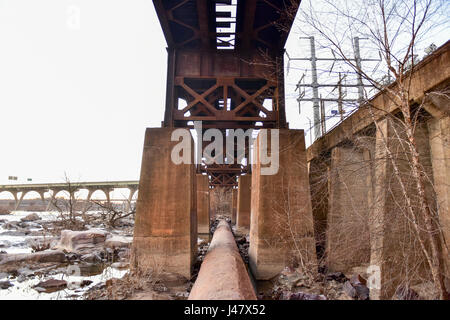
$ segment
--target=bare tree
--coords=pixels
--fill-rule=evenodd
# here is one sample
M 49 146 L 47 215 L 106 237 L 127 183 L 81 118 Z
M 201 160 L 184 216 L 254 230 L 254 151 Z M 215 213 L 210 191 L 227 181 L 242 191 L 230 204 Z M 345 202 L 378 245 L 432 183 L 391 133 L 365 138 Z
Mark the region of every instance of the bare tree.
M 375 106 L 369 98 L 367 91 L 364 101 L 360 101 L 360 108 L 366 108 L 376 130 L 379 143 L 382 147 L 382 153 L 375 154 L 375 162 L 383 160 L 389 162 L 392 169 L 392 179 L 388 185 L 392 201 L 396 201 L 397 208 L 405 223 L 404 230 L 408 230 L 412 236 L 408 241 L 413 242 L 413 246 L 417 246 L 423 255 L 440 299 L 449 299 L 444 281 L 445 275 L 442 253 L 443 240 L 442 231 L 435 203 L 436 199 L 428 191 L 432 182 L 429 172 L 424 166 L 417 134 L 424 112 L 424 107 L 431 94 L 444 96 L 447 100 L 449 96 L 446 90 L 427 94 L 421 101 L 412 101 L 411 75 L 415 70 L 417 63 L 417 55 L 416 51 L 430 30 L 436 30 L 443 21 L 441 15 L 449 10 L 449 2 L 435 0 L 401 0 L 339 1 L 323 0 L 319 9 L 315 2 L 310 1 L 300 8 L 300 18 L 309 26 L 306 31 L 320 36 L 320 45 L 325 48 L 329 48 L 352 69 L 355 75 L 359 77 L 382 93 L 393 107 L 387 110 Z M 353 53 L 352 41 L 355 36 L 366 38 L 372 49 L 378 51 L 383 59 L 382 71 L 377 73 L 367 73 Z M 387 119 L 387 124 L 391 130 L 388 136 L 380 122 L 381 118 Z M 383 80 L 388 73 L 394 79 L 392 84 Z M 392 112 L 393 108 L 399 112 Z
M 123 219 L 130 216 L 134 216 L 136 210 L 136 206 L 131 203 L 133 202 L 127 199 L 127 205 L 124 209 L 124 206 L 121 208 L 115 204 L 109 201 L 103 202 L 105 201 L 92 200 L 90 201 L 101 209 L 101 215 L 102 219 L 106 220 L 107 225 L 112 228 L 116 227 L 118 222 Z
M 76 195 L 76 193 L 80 187 L 77 183 L 73 183 L 65 173 L 65 181 L 66 185 L 64 191 L 68 193 L 68 197 L 52 197 L 51 202 L 52 206 L 58 211 L 59 215 L 58 219 L 59 224 L 64 228 L 68 228 L 72 230 L 83 230 L 86 228 L 86 224 L 89 222 L 89 218 L 86 213 L 90 210 L 92 204 L 89 203 L 86 205 L 85 201 L 81 201 Z

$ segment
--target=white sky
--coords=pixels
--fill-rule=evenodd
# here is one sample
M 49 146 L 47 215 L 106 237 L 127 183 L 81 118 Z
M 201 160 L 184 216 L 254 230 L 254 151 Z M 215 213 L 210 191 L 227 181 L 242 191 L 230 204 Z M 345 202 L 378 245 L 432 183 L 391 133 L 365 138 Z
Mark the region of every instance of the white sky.
M 151 0 L 0 0 L 0 184 L 8 183 L 8 176 L 17 176 L 20 182 L 25 182 L 27 178 L 33 178 L 33 183 L 44 182 L 63 182 L 65 171 L 73 181 L 135 180 L 139 178 L 144 133 L 146 127 L 159 127 L 163 118 L 165 101 L 166 63 L 166 43 Z M 306 103 L 299 117 L 295 86 L 301 74 L 301 65 L 291 67 L 286 83 L 287 113 L 291 128 L 305 128 L 309 134 L 307 116 L 312 119 L 312 110 Z M 307 56 L 309 52 L 308 42 L 298 40 L 299 33 L 291 32 L 287 48 L 291 56 Z M 449 38 L 440 34 L 435 44 L 440 45 Z

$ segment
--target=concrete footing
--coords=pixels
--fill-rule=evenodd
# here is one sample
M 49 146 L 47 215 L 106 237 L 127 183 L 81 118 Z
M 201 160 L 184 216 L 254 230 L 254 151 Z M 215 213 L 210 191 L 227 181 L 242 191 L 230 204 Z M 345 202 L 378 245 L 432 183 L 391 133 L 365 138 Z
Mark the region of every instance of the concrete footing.
M 135 223 L 134 237 L 131 258 L 131 267 L 142 269 L 158 269 L 178 274 L 190 279 L 192 265 L 195 260 L 197 253 L 196 188 L 195 169 L 193 164 L 176 164 L 171 161 L 172 148 L 180 142 L 171 140 L 171 135 L 174 129 L 168 128 L 148 128 L 146 132 L 143 153 Z M 189 136 L 191 145 L 193 150 L 193 140 Z
M 196 175 L 197 183 L 197 213 L 198 229 L 198 233 L 199 237 L 209 237 L 210 229 L 210 220 L 209 213 L 210 209 L 209 188 L 209 180 L 207 175 L 198 174 Z
M 251 179 L 252 179 L 251 175 L 244 175 L 238 177 L 237 207 L 237 214 L 236 225 L 238 229 L 249 230 L 250 228 L 250 222 L 251 200 Z
M 249 251 L 250 265 L 252 272 L 256 279 L 265 280 L 270 279 L 278 275 L 286 265 L 297 265 L 315 274 L 317 262 L 316 257 L 309 183 L 306 161 L 304 135 L 303 130 L 279 129 L 279 147 L 277 151 L 270 142 L 266 148 L 261 142 L 263 138 L 261 129 L 255 144 L 255 163 L 252 167 L 251 212 L 250 244 Z M 261 153 L 269 154 L 275 163 L 277 155 L 279 166 L 277 173 L 264 175 L 265 171 L 261 159 Z M 276 131 L 272 130 L 268 132 L 266 141 L 270 141 L 273 134 L 276 142 Z M 273 162 L 272 166 L 277 166 Z
M 223 220 L 219 222 L 207 253 L 203 262 L 196 281 L 189 295 L 189 300 L 256 300 L 256 296 L 244 263 L 241 257 L 230 228 L 227 222 Z

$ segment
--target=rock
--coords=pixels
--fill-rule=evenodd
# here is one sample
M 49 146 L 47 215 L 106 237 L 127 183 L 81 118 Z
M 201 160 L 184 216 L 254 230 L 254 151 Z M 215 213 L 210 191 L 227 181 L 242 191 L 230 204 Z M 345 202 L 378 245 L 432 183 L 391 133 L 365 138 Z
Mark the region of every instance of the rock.
M 362 284 L 358 285 L 355 285 L 354 287 L 356 290 L 357 295 L 359 300 L 369 300 L 369 295 L 370 291 L 368 287 Z
M 8 277 L 8 274 L 6 273 L 0 273 L 0 279 L 3 279 Z
M 358 274 L 354 274 L 350 279 L 350 283 L 354 286 L 359 285 L 365 285 L 367 284 L 367 280 L 362 277 L 362 276 Z
M 13 286 L 15 286 L 9 281 L 0 281 L 0 289 L 7 289 Z
M 74 281 L 70 281 L 67 285 L 68 288 L 73 290 L 74 289 L 82 288 L 86 286 L 88 286 L 94 282 L 90 280 L 72 280 Z
M 20 274 L 16 279 L 17 282 L 21 283 L 27 280 L 28 279 L 27 276 L 26 276 L 22 274 Z
M 67 282 L 64 280 L 50 279 L 39 283 L 35 286 L 34 287 L 36 290 L 41 292 L 40 289 L 44 289 L 47 292 L 52 292 L 61 290 L 67 287 Z
M 0 248 L 7 248 L 11 246 L 11 242 L 6 240 L 0 240 Z
M 14 221 L 10 221 L 12 222 L 5 223 L 3 226 L 3 228 L 9 230 L 13 229 L 17 229 L 19 228 L 18 223 L 20 222 Z
M 341 283 L 345 283 L 348 279 L 349 280 L 342 272 L 337 272 L 333 273 L 330 273 L 325 276 L 325 280 L 328 281 L 329 281 L 333 280 Z
M 102 258 L 96 253 L 90 253 L 88 254 L 82 255 L 80 258 L 81 261 L 91 263 L 100 263 L 102 262 Z
M 21 218 L 22 223 L 23 222 L 28 222 L 33 221 L 40 220 L 40 218 L 38 214 L 36 213 L 32 213 L 26 216 L 27 217 Z
M 419 300 L 420 298 L 419 294 L 414 290 L 406 286 L 405 286 L 401 285 L 403 286 L 398 287 L 395 293 L 398 300 Z
M 7 269 L 12 266 L 17 266 L 21 264 L 43 263 L 51 262 L 62 263 L 66 261 L 65 255 L 62 251 L 47 250 L 29 254 L 10 254 L 0 255 L 0 271 L 3 269 Z
M 43 227 L 39 224 L 34 222 L 21 222 L 17 225 L 20 227 L 25 229 L 27 228 L 31 228 L 40 229 Z
M 355 288 L 352 285 L 350 281 L 346 281 L 343 286 L 343 289 L 346 294 L 351 298 L 354 299 L 357 297 L 357 292 Z
M 70 252 L 82 253 L 99 247 L 104 245 L 108 232 L 100 230 L 92 229 L 93 230 L 81 231 L 77 231 L 65 230 L 61 231 L 61 239 L 56 248 Z
M 25 267 L 26 268 L 21 268 L 17 269 L 17 273 L 20 275 L 27 277 L 33 276 L 35 272 L 31 270 L 30 269 Z
M 108 238 L 105 242 L 105 247 L 112 248 L 112 249 L 119 248 L 128 248 L 131 246 L 132 240 L 124 237 L 118 236 L 114 236 L 110 238 Z
M 29 230 L 20 229 L 20 231 L 12 231 L 12 230 L 5 232 L 1 233 L 2 236 L 12 236 L 23 237 L 31 233 L 30 232 Z
M 118 258 L 122 261 L 128 261 L 130 258 L 130 250 L 127 248 L 123 249 L 118 252 Z
M 76 261 L 79 260 L 80 256 L 78 254 L 74 253 L 69 253 L 67 254 L 66 255 L 66 259 L 70 262 Z
M 120 269 L 125 269 L 129 267 L 129 263 L 121 262 L 116 262 L 112 264 L 111 263 L 111 268 Z
M 286 300 L 327 300 L 327 299 L 324 295 L 320 295 L 309 293 L 300 292 L 294 293 L 289 292 L 287 293 L 283 293 L 283 299 Z

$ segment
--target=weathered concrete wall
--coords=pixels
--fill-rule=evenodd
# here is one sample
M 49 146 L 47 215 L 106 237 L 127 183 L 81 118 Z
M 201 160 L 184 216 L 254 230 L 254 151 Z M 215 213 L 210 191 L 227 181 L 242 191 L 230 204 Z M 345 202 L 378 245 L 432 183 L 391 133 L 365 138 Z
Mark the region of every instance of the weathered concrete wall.
M 187 278 L 191 277 L 191 268 L 197 254 L 196 182 L 194 165 L 183 164 L 175 165 L 171 160 L 171 150 L 178 142 L 171 142 L 171 136 L 173 129 L 167 128 L 148 128 L 146 131 L 142 161 L 140 181 L 131 261 L 133 267 L 144 269 L 149 268 L 161 268 L 167 271 L 179 274 Z M 192 151 L 193 149 L 193 140 L 191 139 Z
M 270 279 L 279 274 L 286 265 L 299 265 L 311 272 L 316 273 L 316 255 L 314 239 L 313 223 L 305 151 L 304 130 L 297 130 L 279 129 L 279 170 L 275 175 L 261 175 L 261 159 L 259 154 L 261 131 L 255 144 L 255 163 L 252 167 L 250 247 L 249 251 L 250 267 L 256 279 Z M 266 152 L 274 154 L 277 150 L 272 150 L 270 143 Z
M 248 175 L 238 176 L 237 209 L 237 228 L 247 230 L 249 230 L 250 226 L 251 197 L 251 188 L 252 176 L 247 174 Z
M 189 300 L 256 300 L 256 296 L 246 268 L 238 249 L 234 237 L 227 222 L 222 220 L 215 231 L 209 248 L 201 267 L 196 281 L 189 295 Z
M 443 251 L 444 261 L 446 265 L 446 274 L 448 279 L 450 279 L 450 254 L 449 250 L 450 244 L 450 163 L 450 116 L 443 116 L 439 118 L 434 118 L 428 121 L 428 127 L 434 184 L 434 189 L 436 193 L 437 204 L 437 208 L 439 215 L 439 219 L 442 226 L 444 241 Z
M 427 251 L 431 253 L 429 234 L 425 233 L 422 207 L 411 165 L 411 152 L 405 130 L 395 104 L 381 92 L 370 101 L 372 108 L 364 106 L 323 137 L 317 140 L 307 151 L 315 224 L 315 231 L 322 231 L 316 238 L 318 246 L 326 246 L 326 263 L 332 270 L 349 271 L 354 267 L 368 266 L 370 273 L 371 298 L 376 299 L 392 298 L 398 286 L 412 286 L 432 280 L 430 270 L 421 242 Z M 446 267 L 445 274 L 450 280 L 450 261 L 447 244 L 450 240 L 450 221 L 449 198 L 450 146 L 448 142 L 450 131 L 450 99 L 439 93 L 450 88 L 450 41 L 419 64 L 411 76 L 410 96 L 412 103 L 411 111 L 421 110 L 413 129 L 419 156 L 421 174 L 425 177 L 425 194 L 432 214 L 437 218 L 442 250 L 442 261 Z M 326 229 L 326 242 L 321 235 Z M 369 252 L 370 258 L 368 264 L 366 257 Z M 390 89 L 396 90 L 395 82 Z M 328 199 L 326 205 L 322 199 Z M 359 241 L 350 241 L 356 237 Z M 363 231 L 368 229 L 368 235 Z
M 197 183 L 197 210 L 198 232 L 199 235 L 209 235 L 210 231 L 210 220 L 209 213 L 210 209 L 209 207 L 210 203 L 209 194 L 209 179 L 207 175 L 198 174 L 196 175 Z
M 368 227 L 369 207 L 369 189 L 370 189 L 368 177 L 371 172 L 370 162 L 366 162 L 364 158 L 364 151 L 354 145 L 347 145 L 333 148 L 331 156 L 331 163 L 329 175 L 330 187 L 328 222 L 326 248 L 327 266 L 334 271 L 348 271 L 352 267 L 361 265 L 369 262 L 370 252 L 370 240 Z
M 231 220 L 232 224 L 236 224 L 237 220 L 237 216 L 238 198 L 238 190 L 233 188 L 232 191 L 232 213 Z
M 411 161 L 408 153 L 404 153 L 403 144 L 404 130 L 390 118 L 379 121 L 376 137 L 376 144 L 374 164 L 374 207 L 371 211 L 370 224 L 371 254 L 370 265 L 380 271 L 380 279 L 379 288 L 371 287 L 371 297 L 377 299 L 388 299 L 394 296 L 396 288 L 408 279 L 408 285 L 428 281 L 432 278 L 424 255 L 419 245 L 417 231 L 421 239 L 427 239 L 423 229 L 416 231 L 414 225 L 424 226 L 423 216 L 419 214 L 420 204 L 415 183 L 411 176 Z M 420 154 L 420 159 L 424 169 L 424 173 L 432 180 L 429 151 L 426 126 L 419 124 L 416 129 L 416 137 Z M 429 201 L 433 204 L 430 186 L 426 186 Z M 408 197 L 403 196 L 406 192 Z
M 222 215 L 232 218 L 232 189 L 221 187 L 216 187 L 210 190 L 210 199 L 211 197 L 210 206 L 211 212 L 215 215 Z

